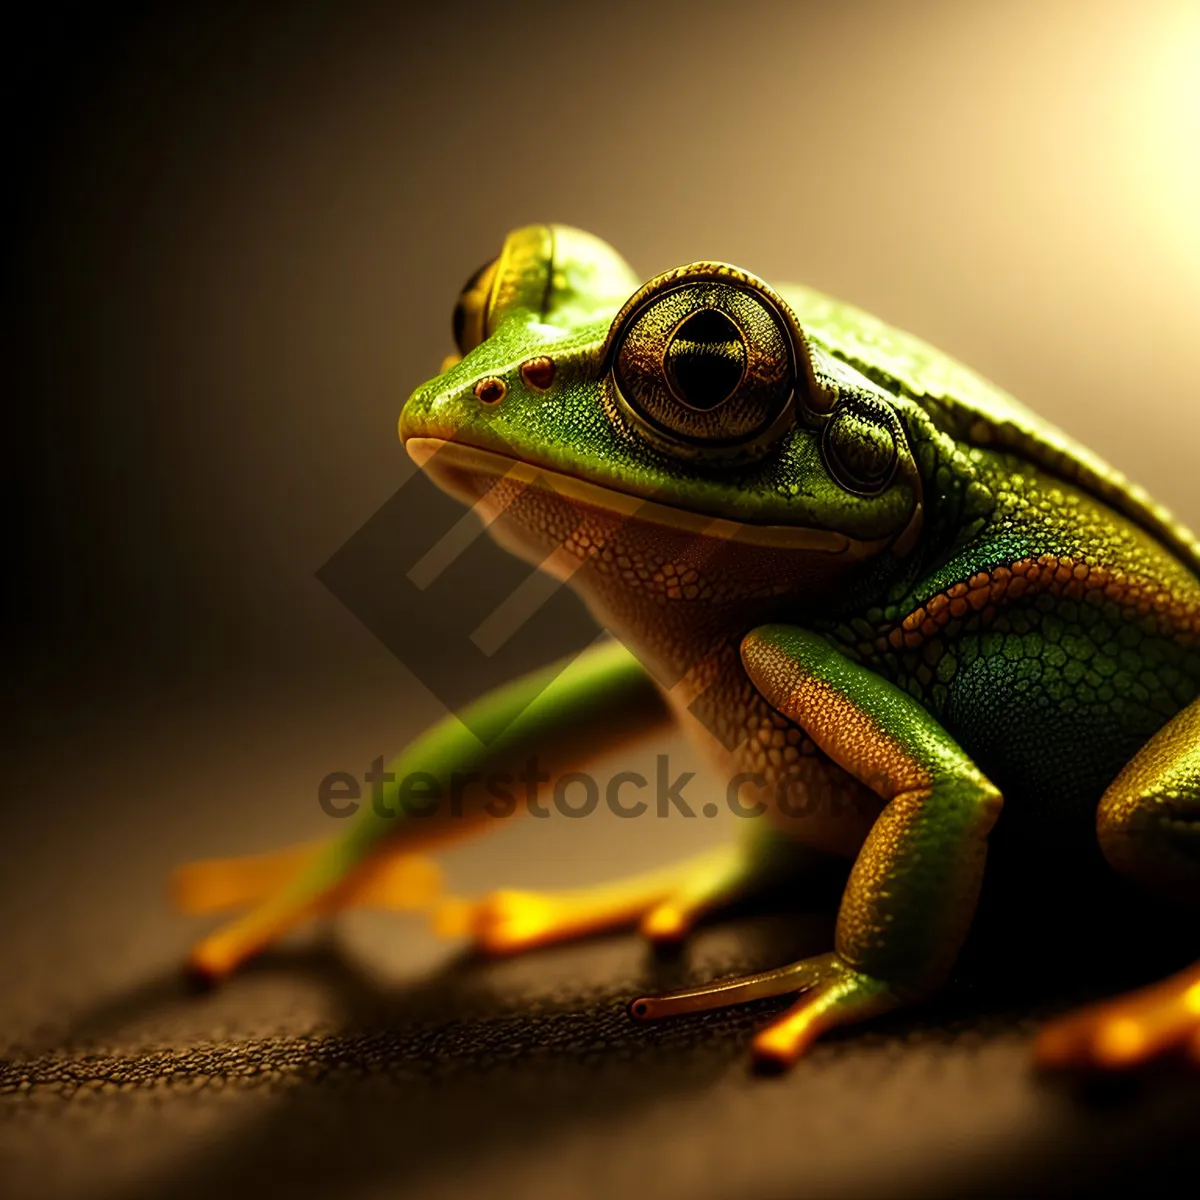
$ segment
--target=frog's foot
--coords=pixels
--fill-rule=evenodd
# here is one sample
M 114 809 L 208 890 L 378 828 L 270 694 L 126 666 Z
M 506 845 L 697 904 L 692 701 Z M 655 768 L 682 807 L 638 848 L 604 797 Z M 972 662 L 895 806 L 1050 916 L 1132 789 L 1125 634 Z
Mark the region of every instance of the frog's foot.
M 288 891 L 322 851 L 322 846 L 300 846 L 270 854 L 193 862 L 175 870 L 171 883 L 173 902 L 179 910 L 194 915 L 243 906 L 252 906 L 248 912 L 195 943 L 187 959 L 190 972 L 207 982 L 221 978 L 263 946 L 302 921 L 347 908 L 362 907 L 400 911 L 427 911 L 434 908 L 442 895 L 442 874 L 436 862 L 427 856 L 404 852 L 381 853 L 363 862 L 312 900 L 293 898 Z
M 641 1021 L 714 1009 L 800 991 L 804 996 L 774 1022 L 759 1032 L 753 1040 L 752 1051 L 757 1061 L 765 1067 L 781 1069 L 793 1064 L 821 1034 L 837 1026 L 852 1024 L 892 1010 L 904 1002 L 890 985 L 853 968 L 833 952 L 754 975 L 716 981 L 711 984 L 632 1001 L 630 1014 Z
M 312 858 L 320 846 L 301 846 L 269 854 L 197 861 L 176 868 L 171 880 L 172 900 L 178 911 L 193 915 L 256 904 L 289 883 Z M 323 912 L 358 907 L 405 910 L 427 907 L 441 891 L 441 870 L 433 859 L 413 853 L 381 854 L 366 862 L 325 898 Z
M 1143 746 L 1105 791 L 1097 812 L 1097 831 L 1101 848 L 1112 866 L 1166 898 L 1190 907 L 1200 900 L 1200 703 L 1199 698 L 1178 713 Z M 1181 1052 L 1200 1065 L 1200 966 L 1199 962 L 1161 982 L 1051 1022 L 1037 1039 L 1036 1062 L 1047 1068 L 1119 1069 L 1134 1066 L 1172 1051 Z
M 681 940 L 702 915 L 732 900 L 758 882 L 752 856 L 738 843 L 660 870 L 587 889 L 548 893 L 503 890 L 475 900 L 444 897 L 434 909 L 433 928 L 442 936 L 470 936 L 481 951 L 493 955 L 508 955 L 547 944 L 638 924 L 643 935 L 658 944 Z
M 1037 1064 L 1052 1069 L 1090 1069 L 1113 1070 L 1135 1067 L 1170 1052 L 1181 1052 L 1195 1064 L 1200 1066 L 1200 963 L 1159 983 L 1089 1007 L 1050 1023 L 1041 1033 L 1034 1049 Z

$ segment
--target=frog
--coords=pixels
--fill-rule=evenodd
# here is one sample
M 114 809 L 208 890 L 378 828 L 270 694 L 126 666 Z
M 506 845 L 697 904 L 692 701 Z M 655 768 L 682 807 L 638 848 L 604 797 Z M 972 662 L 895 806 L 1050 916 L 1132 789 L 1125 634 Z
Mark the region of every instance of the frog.
M 424 914 L 437 931 L 496 957 L 598 933 L 635 928 L 655 946 L 680 945 L 699 923 L 801 869 L 807 852 L 847 864 L 831 949 L 772 969 L 629 999 L 630 1019 L 647 1022 L 776 996 L 792 999 L 752 1036 L 752 1057 L 766 1067 L 789 1068 L 824 1034 L 922 1003 L 944 989 L 971 929 L 993 854 L 1033 873 L 1075 860 L 1120 878 L 1176 912 L 1200 905 L 1200 542 L 1182 523 L 1108 463 L 973 371 L 914 336 L 805 285 L 773 285 L 730 263 L 700 259 L 645 280 L 605 241 L 568 225 L 534 224 L 509 233 L 499 254 L 471 276 L 453 307 L 454 350 L 400 408 L 399 440 L 437 486 L 466 504 L 497 543 L 577 592 L 606 634 L 578 655 L 508 683 L 434 725 L 391 763 L 380 798 L 330 841 L 242 859 L 196 861 L 176 870 L 175 901 L 186 912 L 245 909 L 192 947 L 189 969 L 213 982 L 307 919 L 358 905 Z M 535 755 L 548 778 L 630 744 L 684 733 L 745 819 L 726 845 L 627 879 L 552 893 L 509 888 L 470 898 L 446 893 L 433 850 L 497 820 L 482 788 L 458 787 L 456 811 L 414 814 L 396 780 L 471 781 Z M 1045 1069 L 1126 1069 L 1170 1053 L 1200 1058 L 1200 964 L 1156 983 L 1052 1018 L 1035 1038 L 1035 1059 Z

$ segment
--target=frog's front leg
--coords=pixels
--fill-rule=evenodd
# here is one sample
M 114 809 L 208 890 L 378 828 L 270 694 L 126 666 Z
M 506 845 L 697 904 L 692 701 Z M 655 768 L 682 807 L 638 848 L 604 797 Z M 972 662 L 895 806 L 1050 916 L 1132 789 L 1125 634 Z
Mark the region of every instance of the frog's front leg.
M 1101 846 L 1111 865 L 1169 901 L 1194 909 L 1200 907 L 1200 698 L 1179 713 L 1138 752 L 1107 789 L 1098 809 L 1097 828 Z M 1119 1069 L 1134 1066 L 1173 1050 L 1181 1051 L 1200 1064 L 1200 966 L 1200 962 L 1161 982 L 1053 1021 L 1042 1031 L 1035 1050 L 1038 1064 L 1051 1068 Z
M 764 626 L 742 641 L 743 662 L 755 686 L 778 711 L 797 723 L 829 757 L 887 801 L 860 850 L 842 897 L 834 953 L 747 978 L 633 1002 L 632 1015 L 647 1019 L 803 990 L 803 999 L 755 1038 L 754 1049 L 759 1059 L 782 1066 L 794 1061 L 819 1034 L 833 1027 L 861 1020 L 932 993 L 943 983 L 969 928 L 982 880 L 987 836 L 1003 804 L 999 793 L 943 728 L 910 696 L 838 652 L 821 636 L 790 626 Z

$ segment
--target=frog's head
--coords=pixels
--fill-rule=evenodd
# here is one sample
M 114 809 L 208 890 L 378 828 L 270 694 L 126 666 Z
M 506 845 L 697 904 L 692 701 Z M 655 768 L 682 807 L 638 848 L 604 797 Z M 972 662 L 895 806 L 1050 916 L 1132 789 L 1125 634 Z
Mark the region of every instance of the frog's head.
M 412 394 L 400 417 L 400 438 L 441 487 L 480 507 L 488 520 L 505 509 L 516 550 L 539 562 L 550 556 L 566 574 L 576 567 L 566 560 L 635 561 L 620 530 L 673 541 L 672 555 L 678 563 L 681 541 L 770 547 L 773 562 L 762 578 L 810 578 L 824 567 L 907 553 L 920 525 L 919 475 L 891 397 L 807 337 L 785 301 L 762 281 L 730 265 L 701 261 L 663 274 L 643 285 L 616 251 L 592 236 L 562 226 L 533 226 L 510 234 L 500 255 L 470 278 L 455 308 L 454 328 L 460 354 L 446 360 L 441 374 Z M 538 501 L 516 505 L 513 498 L 529 487 Z M 576 537 L 582 513 L 590 514 L 584 539 Z M 604 529 L 596 513 L 617 514 Z

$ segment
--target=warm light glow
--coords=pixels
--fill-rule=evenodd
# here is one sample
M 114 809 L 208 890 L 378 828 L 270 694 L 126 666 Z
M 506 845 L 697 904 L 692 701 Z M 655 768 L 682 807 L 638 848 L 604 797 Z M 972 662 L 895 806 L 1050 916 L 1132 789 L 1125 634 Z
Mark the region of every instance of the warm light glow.
M 1185 257 L 1188 270 L 1200 266 L 1200 4 L 1186 0 L 1164 15 L 1154 52 L 1148 56 L 1138 83 L 1139 94 L 1134 107 L 1134 162 L 1149 216 L 1147 233 L 1174 258 Z

